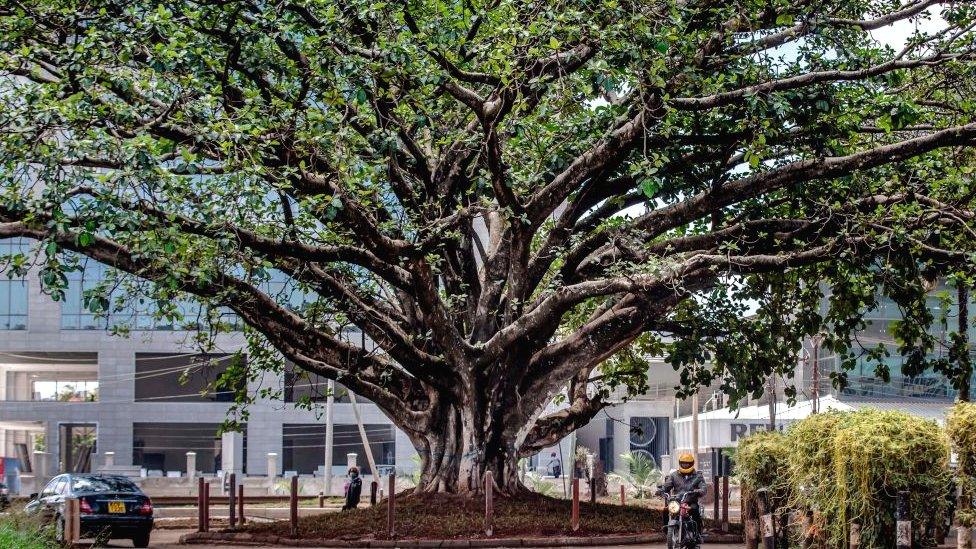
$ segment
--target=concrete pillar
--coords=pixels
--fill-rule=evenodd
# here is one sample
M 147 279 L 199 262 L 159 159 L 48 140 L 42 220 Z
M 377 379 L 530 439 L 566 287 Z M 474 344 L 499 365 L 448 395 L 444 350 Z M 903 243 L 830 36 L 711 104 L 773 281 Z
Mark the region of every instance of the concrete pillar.
M 278 474 L 278 454 L 273 452 L 267 454 L 267 475 L 270 477 L 276 477 Z
M 115 456 L 115 452 L 108 451 L 104 453 L 104 466 L 107 468 L 112 468 L 114 465 Z
M 221 468 L 225 474 L 235 473 L 239 476 L 243 474 L 243 434 L 238 432 L 226 432 L 222 434 L 221 443 L 222 443 L 221 462 Z
M 353 467 L 357 466 L 357 454 L 355 453 L 347 453 L 347 469 Z
M 192 478 L 196 476 L 197 469 L 196 466 L 196 452 L 188 451 L 186 454 L 186 475 L 188 478 Z
M 35 484 L 35 491 L 39 493 L 50 478 L 50 453 L 46 452 L 37 452 L 35 451 L 33 455 L 33 467 L 36 481 Z

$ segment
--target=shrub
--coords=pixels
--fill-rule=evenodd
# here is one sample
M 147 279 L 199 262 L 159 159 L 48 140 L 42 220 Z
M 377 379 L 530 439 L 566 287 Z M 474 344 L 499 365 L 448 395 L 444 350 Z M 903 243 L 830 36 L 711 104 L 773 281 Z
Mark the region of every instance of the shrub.
M 632 488 L 631 493 L 638 499 L 650 497 L 657 491 L 657 486 L 663 474 L 656 467 L 654 460 L 644 452 L 627 452 L 619 456 L 627 466 L 625 473 L 609 475 L 613 478 L 618 479 Z
M 738 479 L 750 489 L 769 488 L 773 503 L 778 507 L 789 503 L 790 485 L 785 474 L 790 457 L 790 451 L 786 438 L 780 431 L 759 431 L 741 441 L 735 451 L 735 459 Z
M 736 453 L 736 465 L 742 481 L 753 488 L 768 487 L 777 500 L 796 510 L 814 509 L 819 517 L 817 529 L 822 535 L 821 543 L 834 547 L 845 545 L 851 521 L 861 523 L 861 542 L 864 547 L 894 546 L 896 494 L 901 490 L 909 491 L 913 524 L 924 526 L 933 524 L 946 513 L 950 477 L 948 465 L 948 440 L 943 430 L 934 422 L 900 412 L 886 412 L 868 409 L 855 412 L 829 412 L 815 415 L 794 424 L 785 434 L 759 432 L 741 441 Z
M 5 548 L 30 549 L 53 549 L 60 546 L 54 540 L 52 527 L 43 524 L 37 517 L 28 516 L 20 512 L 13 512 L 0 517 L 0 547 Z

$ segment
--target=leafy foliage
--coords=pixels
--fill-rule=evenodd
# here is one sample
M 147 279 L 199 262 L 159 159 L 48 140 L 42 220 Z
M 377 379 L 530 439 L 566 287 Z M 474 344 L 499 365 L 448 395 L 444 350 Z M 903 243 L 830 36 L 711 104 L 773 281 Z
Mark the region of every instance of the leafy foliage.
M 614 473 L 607 476 L 619 479 L 630 486 L 630 491 L 636 499 L 649 498 L 655 493 L 663 473 L 656 467 L 653 459 L 643 452 L 628 452 L 620 455 L 622 461 L 626 466 L 624 473 Z
M 895 496 L 900 491 L 909 491 L 913 523 L 925 527 L 936 523 L 947 512 L 950 475 L 948 465 L 948 441 L 944 431 L 934 422 L 904 413 L 866 409 L 855 412 L 830 412 L 814 415 L 792 425 L 784 435 L 777 433 L 757 433 L 742 441 L 735 457 L 739 474 L 755 487 L 769 487 L 778 498 L 792 509 L 814 511 L 822 542 L 831 546 L 844 544 L 848 540 L 850 523 L 861 523 L 861 542 L 868 546 L 885 546 L 895 543 Z
M 247 327 L 253 361 L 232 373 L 238 419 L 255 397 L 243 382 L 289 362 L 336 381 L 379 405 L 406 432 L 425 460 L 424 488 L 479 486 L 477 479 L 456 479 L 463 472 L 511 471 L 502 483 L 514 482 L 517 459 L 552 444 L 618 398 L 629 398 L 647 387 L 647 353 L 666 355 L 687 388 L 718 380 L 733 401 L 763 392 L 763 380 L 794 363 L 802 336 L 827 331 L 826 348 L 844 357 L 837 385 L 862 355 L 882 359 L 888 349 L 860 349 L 850 341 L 880 292 L 898 304 L 906 319 L 894 329 L 906 374 L 923 370 L 933 344 L 923 279 L 973 271 L 974 6 L 954 1 L 827 0 L 816 7 L 786 0 L 725 2 L 445 0 L 198 3 L 180 0 L 41 0 L 0 6 L 0 236 L 30 238 L 37 245 L 4 261 L 19 273 L 35 265 L 46 292 L 61 300 L 83 255 L 118 271 L 84 294 L 90 312 L 109 315 L 133 291 L 169 324 L 213 327 L 195 332 L 201 347 L 232 326 L 227 311 Z M 894 22 L 911 29 L 895 47 L 878 39 Z M 553 399 L 564 399 L 565 409 L 538 417 Z M 178 305 L 192 296 L 203 303 L 192 315 Z M 953 360 L 934 365 L 951 373 Z

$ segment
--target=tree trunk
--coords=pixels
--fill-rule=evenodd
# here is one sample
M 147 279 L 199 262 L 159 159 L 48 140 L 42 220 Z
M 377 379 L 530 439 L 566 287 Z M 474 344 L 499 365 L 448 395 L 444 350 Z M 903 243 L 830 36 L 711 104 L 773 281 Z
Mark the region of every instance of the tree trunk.
M 474 412 L 475 407 L 463 407 L 451 404 L 443 407 L 424 424 L 424 428 L 415 430 L 411 439 L 420 457 L 420 478 L 414 493 L 441 493 L 478 494 L 482 493 L 484 475 L 487 470 L 492 470 L 497 491 L 503 495 L 515 495 L 524 489 L 518 474 L 518 456 L 513 439 L 509 440 L 499 431 L 487 428 Z

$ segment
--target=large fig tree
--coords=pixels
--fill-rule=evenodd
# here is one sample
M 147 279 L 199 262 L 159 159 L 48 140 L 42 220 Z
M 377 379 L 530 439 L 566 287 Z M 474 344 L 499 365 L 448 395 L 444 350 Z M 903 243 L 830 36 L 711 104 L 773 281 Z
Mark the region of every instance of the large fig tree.
M 0 9 L 0 238 L 33 238 L 38 252 L 7 258 L 16 271 L 36 261 L 47 289 L 58 298 L 79 255 L 151 282 L 163 315 L 179 315 L 166 304 L 186 294 L 230 311 L 297 367 L 338 381 L 377 404 L 410 438 L 422 458 L 421 491 L 475 490 L 485 469 L 492 469 L 503 491 L 518 490 L 517 460 L 555 442 L 605 408 L 613 390 L 640 391 L 647 372 L 621 354 L 647 349 L 668 353 L 689 386 L 719 377 L 733 396 L 758 391 L 775 363 L 758 355 L 785 342 L 784 325 L 799 335 L 850 319 L 876 286 L 917 296 L 920 275 L 969 262 L 972 184 L 967 180 L 976 131 L 973 119 L 974 9 L 968 1 L 904 0 L 593 0 L 274 0 L 5 0 Z M 286 276 L 304 299 L 280 299 L 268 281 Z M 836 319 L 810 307 L 833 284 Z M 107 288 L 86 294 L 93 310 L 110 309 Z M 376 345 L 367 349 L 342 334 L 354 324 Z

